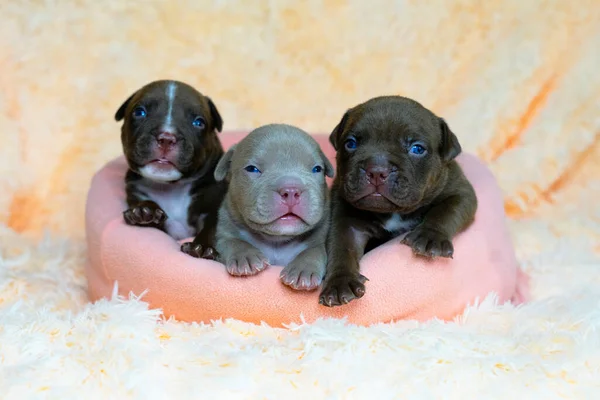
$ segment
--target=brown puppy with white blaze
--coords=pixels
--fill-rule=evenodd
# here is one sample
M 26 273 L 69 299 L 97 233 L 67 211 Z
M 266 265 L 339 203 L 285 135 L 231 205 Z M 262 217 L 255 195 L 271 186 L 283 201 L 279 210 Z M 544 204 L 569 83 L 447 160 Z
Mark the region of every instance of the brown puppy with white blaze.
M 122 146 L 129 168 L 125 178 L 128 209 L 123 214 L 126 223 L 131 225 L 158 228 L 178 240 L 195 235 L 200 232 L 213 240 L 218 210 L 228 185 L 214 180 L 214 169 L 224 152 L 216 132 L 222 130 L 223 121 L 213 101 L 185 83 L 171 80 L 158 80 L 145 85 L 130 96 L 121 106 L 114 116 L 117 121 L 124 120 L 121 131 Z
M 283 283 L 297 290 L 314 290 L 321 284 L 326 265 L 326 255 L 325 242 L 329 224 L 329 194 L 325 176 L 333 177 L 333 168 L 315 140 L 307 133 L 293 126 L 282 124 L 269 124 L 256 129 L 228 151 L 220 161 L 215 171 L 216 180 L 228 179 L 229 190 L 219 212 L 216 239 L 216 249 L 218 257 L 232 276 L 245 276 L 257 274 L 269 265 L 284 266 L 280 276 Z
M 359 262 L 365 252 L 396 237 L 404 235 L 401 242 L 411 247 L 415 255 L 429 257 L 452 257 L 454 251 L 452 241 L 455 235 L 469 226 L 473 220 L 477 206 L 477 199 L 473 188 L 464 175 L 455 158 L 462 150 L 457 138 L 451 131 L 446 122 L 414 100 L 399 96 L 383 96 L 374 98 L 347 111 L 330 136 L 330 141 L 336 150 L 337 173 L 332 186 L 332 221 L 328 241 L 328 266 L 319 302 L 328 307 L 345 304 L 364 295 L 366 278 L 360 273 Z

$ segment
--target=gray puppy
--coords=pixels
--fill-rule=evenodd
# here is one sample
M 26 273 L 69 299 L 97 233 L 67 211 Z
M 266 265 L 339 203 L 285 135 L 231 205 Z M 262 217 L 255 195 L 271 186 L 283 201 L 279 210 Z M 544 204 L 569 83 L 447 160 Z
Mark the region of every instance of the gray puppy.
M 320 286 L 325 270 L 327 260 L 325 242 L 329 224 L 329 194 L 325 176 L 333 177 L 333 167 L 316 142 L 309 134 L 295 127 L 283 124 L 270 124 L 256 129 L 227 152 L 220 160 L 215 171 L 216 181 L 229 181 L 229 189 L 219 211 L 216 235 L 216 258 L 226 266 L 228 273 L 235 276 L 245 276 L 257 274 L 270 265 L 285 266 L 280 275 L 283 283 L 297 290 L 313 290 Z

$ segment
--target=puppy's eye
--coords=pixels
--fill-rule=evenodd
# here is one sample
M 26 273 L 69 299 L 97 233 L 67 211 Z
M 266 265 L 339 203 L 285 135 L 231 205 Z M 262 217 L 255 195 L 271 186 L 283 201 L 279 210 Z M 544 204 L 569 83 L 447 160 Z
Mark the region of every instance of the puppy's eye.
M 356 139 L 350 138 L 345 141 L 345 147 L 347 150 L 351 150 L 356 149 L 357 145 Z
M 249 165 L 244 168 L 247 172 L 254 173 L 259 173 L 261 172 L 257 167 L 253 165 Z
M 147 113 L 144 107 L 138 106 L 140 107 L 136 107 L 133 111 L 133 117 L 136 118 L 145 118 L 147 115 Z
M 319 173 L 323 171 L 323 168 L 320 166 L 315 166 L 312 170 L 313 173 Z
M 195 127 L 200 128 L 204 128 L 205 126 L 205 120 L 201 117 L 197 117 L 193 120 L 192 125 Z
M 415 155 L 422 155 L 426 153 L 426 149 L 421 145 L 419 144 L 415 144 L 411 146 L 409 150 L 409 153 Z

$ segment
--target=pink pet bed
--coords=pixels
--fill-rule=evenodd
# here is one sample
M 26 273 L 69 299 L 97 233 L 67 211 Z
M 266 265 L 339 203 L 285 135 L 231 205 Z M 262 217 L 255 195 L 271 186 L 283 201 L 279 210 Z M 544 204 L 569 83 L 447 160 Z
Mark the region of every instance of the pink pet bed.
M 318 292 L 295 292 L 279 281 L 280 267 L 272 266 L 254 277 L 238 278 L 229 276 L 223 265 L 213 261 L 195 259 L 180 252 L 180 244 L 159 230 L 128 226 L 123 222 L 122 211 L 126 208 L 123 179 L 127 167 L 124 158 L 120 157 L 108 163 L 93 178 L 86 205 L 86 229 L 89 257 L 86 270 L 90 300 L 94 301 L 112 294 L 115 282 L 121 295 L 148 293 L 142 298 L 153 308 L 161 308 L 165 315 L 184 321 L 209 322 L 213 320 L 232 318 L 255 323 L 265 322 L 273 326 L 304 320 L 310 322 L 322 317 L 347 318 L 349 322 L 361 325 L 404 319 L 428 320 L 434 318 L 449 320 L 462 312 L 466 306 L 494 291 L 502 302 L 522 303 L 528 296 L 527 276 L 519 269 L 506 225 L 501 193 L 491 172 L 474 155 L 462 154 L 457 159 L 477 192 L 479 206 L 474 223 L 454 240 L 454 259 L 427 260 L 413 256 L 410 248 L 393 240 L 365 255 L 361 263 L 362 273 L 370 279 L 366 284 L 366 296 L 341 307 L 328 308 L 318 304 Z M 314 135 L 332 162 L 335 154 L 326 135 Z M 237 142 L 244 134 L 221 134 L 226 149 Z

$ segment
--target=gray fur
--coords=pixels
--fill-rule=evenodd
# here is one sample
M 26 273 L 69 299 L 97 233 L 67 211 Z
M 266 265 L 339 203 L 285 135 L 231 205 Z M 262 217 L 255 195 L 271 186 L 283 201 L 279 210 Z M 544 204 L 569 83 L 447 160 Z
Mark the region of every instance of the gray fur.
M 216 249 L 220 261 L 225 264 L 229 273 L 238 276 L 253 275 L 263 270 L 269 265 L 279 265 L 284 267 L 281 274 L 282 282 L 297 290 L 313 290 L 319 286 L 325 273 L 326 259 L 325 243 L 329 222 L 329 194 L 325 176 L 333 177 L 333 168 L 314 139 L 304 131 L 289 125 L 271 124 L 258 128 L 229 150 L 220 160 L 215 170 L 215 179 L 229 181 L 229 190 L 220 208 L 216 236 Z M 276 218 L 281 215 L 284 203 L 276 194 L 287 182 L 302 188 L 303 222 L 291 226 L 280 224 Z M 244 169 L 250 165 L 256 166 L 261 173 L 250 173 Z M 316 165 L 323 169 L 319 174 L 312 171 Z

